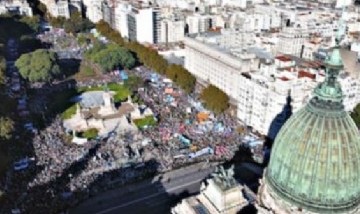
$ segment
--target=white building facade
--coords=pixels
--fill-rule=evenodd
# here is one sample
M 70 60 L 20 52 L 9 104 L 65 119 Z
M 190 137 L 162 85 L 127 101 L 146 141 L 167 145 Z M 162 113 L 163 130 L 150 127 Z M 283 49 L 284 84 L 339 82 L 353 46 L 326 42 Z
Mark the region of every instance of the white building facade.
M 185 32 L 185 22 L 182 20 L 173 20 L 169 19 L 167 20 L 162 20 L 161 23 L 161 28 L 160 32 L 161 32 L 160 42 L 163 43 L 174 43 L 179 42 L 184 40 Z
M 14 0 L 12 1 L 0 1 L 0 14 L 4 14 L 10 12 L 10 13 L 14 13 L 20 15 L 29 16 L 33 16 L 33 12 L 32 9 L 26 0 Z
M 69 2 L 66 0 L 61 0 L 57 1 L 53 0 L 48 1 L 44 0 L 42 2 L 47 6 L 48 10 L 48 11 L 52 17 L 61 17 L 70 18 L 70 13 Z
M 243 54 L 239 56 L 239 58 L 230 55 L 224 52 L 219 51 L 215 48 L 194 39 L 187 37 L 184 38 L 185 47 L 185 68 L 187 69 L 199 79 L 208 83 L 212 84 L 222 90 L 234 99 L 237 97 L 237 83 L 242 82 L 243 76 L 242 78 L 241 72 L 247 72 L 255 68 L 256 64 L 254 61 L 256 60 L 255 55 L 251 54 Z
M 252 127 L 261 134 L 266 135 L 273 140 L 280 128 L 290 115 L 300 109 L 312 96 L 311 92 L 316 85 L 324 79 L 325 73 L 320 67 L 298 68 L 295 61 L 289 57 L 285 56 L 278 56 L 271 62 L 261 62 L 251 54 L 245 53 L 234 56 L 226 52 L 222 48 L 218 48 L 213 45 L 206 44 L 193 38 L 186 37 L 184 40 L 185 46 L 185 68 L 195 76 L 201 83 L 214 85 L 226 93 L 237 106 L 237 118 L 243 123 Z M 352 111 L 356 104 L 360 102 L 360 84 L 359 79 L 345 74 L 339 76 L 339 81 L 342 86 L 345 95 L 344 102 L 345 110 Z
M 102 11 L 102 1 L 96 0 L 83 0 L 83 3 L 86 9 L 86 17 L 91 21 L 94 23 L 96 23 L 101 20 L 103 16 Z
M 283 33 L 282 31 L 279 36 L 278 51 L 279 53 L 284 54 L 295 55 L 293 56 L 301 57 L 305 41 L 308 39 L 309 35 L 308 31 L 306 29 L 300 28 L 291 27 L 287 27 L 283 29 Z

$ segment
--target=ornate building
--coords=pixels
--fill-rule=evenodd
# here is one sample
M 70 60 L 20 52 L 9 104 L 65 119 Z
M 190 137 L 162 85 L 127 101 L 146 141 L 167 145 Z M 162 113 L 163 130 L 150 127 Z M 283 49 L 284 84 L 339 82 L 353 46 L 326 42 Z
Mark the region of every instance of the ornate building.
M 202 183 L 201 188 L 200 194 L 184 199 L 171 210 L 171 214 L 196 214 L 200 213 L 223 214 L 235 214 L 243 208 L 248 205 L 249 202 L 244 198 L 243 191 L 243 187 L 233 178 L 234 174 L 233 167 L 227 170 L 226 170 L 220 165 L 213 174 L 213 178 L 207 179 L 206 183 Z
M 340 37 L 336 39 L 337 44 L 331 55 L 326 61 L 326 80 L 315 88 L 313 97 L 306 106 L 294 114 L 281 129 L 275 140 L 269 164 L 265 172 L 259 191 L 259 213 L 293 214 L 302 213 L 360 213 L 360 139 L 358 129 L 349 115 L 345 112 L 343 104 L 343 94 L 340 85 L 337 80 L 339 73 L 343 68 L 343 64 L 339 49 Z

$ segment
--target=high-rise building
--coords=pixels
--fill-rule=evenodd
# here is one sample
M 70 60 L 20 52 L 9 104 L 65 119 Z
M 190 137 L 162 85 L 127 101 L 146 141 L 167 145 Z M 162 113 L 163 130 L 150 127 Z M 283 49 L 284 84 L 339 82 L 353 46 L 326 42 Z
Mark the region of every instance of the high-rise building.
M 161 35 L 160 28 L 161 30 L 160 15 L 160 11 L 158 8 L 146 7 L 141 7 L 133 6 L 131 12 L 129 12 L 127 16 L 128 26 L 128 32 L 129 40 L 133 41 L 137 41 L 141 43 L 149 43 L 151 44 L 158 43 Z
M 189 34 L 193 34 L 205 32 L 209 30 L 212 26 L 212 21 L 211 17 L 207 15 L 203 15 L 195 14 L 196 15 L 187 16 L 186 19 L 186 23 L 188 27 L 188 32 Z
M 153 43 L 155 43 L 155 44 L 159 43 L 161 36 L 161 13 L 160 8 L 154 7 L 153 10 L 153 27 L 154 25 L 153 34 Z
M 61 17 L 70 18 L 70 13 L 69 2 L 66 0 L 39 0 L 45 5 L 46 5 L 51 16 L 56 17 Z
M 306 40 L 309 36 L 308 31 L 304 29 L 299 27 L 287 27 L 283 29 L 283 33 L 282 31 L 279 36 L 278 51 L 283 54 L 287 54 L 292 55 L 299 57 L 302 57 L 302 55 L 304 44 Z
M 103 16 L 102 13 L 102 1 L 98 0 L 83 0 L 83 3 L 85 7 L 86 11 L 86 17 L 91 21 L 94 23 L 96 23 L 101 20 Z
M 314 95 L 307 105 L 292 116 L 281 129 L 275 140 L 268 167 L 265 172 L 259 191 L 259 199 L 261 206 L 266 208 L 259 213 L 279 213 L 283 214 L 314 213 L 344 213 L 351 214 L 360 213 L 360 140 L 359 131 L 354 122 L 344 109 L 343 101 L 344 97 L 340 84 L 337 80 L 339 73 L 344 68 L 339 48 L 339 38 L 337 44 L 330 57 L 326 61 L 326 76 L 325 81 L 319 84 L 314 90 Z
M 112 17 L 112 8 L 107 1 L 103 1 L 101 5 L 102 15 L 102 19 L 106 22 L 107 22 L 111 27 L 113 22 Z
M 33 12 L 32 9 L 26 0 L 14 0 L 10 1 L 0 1 L 0 14 L 9 13 L 28 16 L 33 16 Z
M 163 43 L 171 43 L 183 41 L 185 34 L 185 22 L 182 20 L 178 20 L 171 19 L 167 20 L 162 20 L 161 23 L 161 28 L 160 32 L 161 32 L 160 42 Z
M 116 8 L 115 9 L 115 25 L 114 29 L 121 33 L 122 37 L 127 38 L 129 37 L 128 32 L 128 14 L 131 10 L 131 6 L 128 4 L 117 4 Z

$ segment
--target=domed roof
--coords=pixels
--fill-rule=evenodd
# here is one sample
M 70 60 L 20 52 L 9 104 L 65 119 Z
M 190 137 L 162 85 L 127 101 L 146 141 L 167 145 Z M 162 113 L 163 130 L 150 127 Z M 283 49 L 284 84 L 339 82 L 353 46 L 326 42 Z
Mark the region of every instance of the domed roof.
M 327 70 L 326 80 L 314 89 L 314 96 L 306 106 L 290 117 L 281 129 L 276 138 L 272 151 L 269 165 L 265 175 L 265 181 L 275 194 L 295 206 L 319 213 L 328 213 L 343 212 L 354 208 L 359 205 L 360 199 L 360 141 L 359 132 L 352 119 L 344 109 L 342 102 L 343 97 L 340 85 L 336 80 L 338 74 L 342 67 L 342 63 L 338 48 L 335 48 L 331 56 L 327 61 Z

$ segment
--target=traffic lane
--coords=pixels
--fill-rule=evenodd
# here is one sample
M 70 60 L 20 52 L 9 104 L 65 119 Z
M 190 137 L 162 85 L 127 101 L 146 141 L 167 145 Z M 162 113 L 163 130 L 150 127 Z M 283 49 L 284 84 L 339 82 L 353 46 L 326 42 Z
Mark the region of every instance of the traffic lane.
M 106 212 L 106 214 L 117 214 L 121 213 L 142 214 L 159 214 L 159 213 L 163 214 L 170 213 L 171 208 L 174 203 L 168 196 L 167 194 L 163 193 L 162 195 L 155 199 L 158 201 L 154 204 L 153 201 L 146 202 L 140 202 L 131 206 L 124 207 L 117 209 L 111 210 Z M 97 213 L 92 213 L 95 214 Z
M 173 178 L 175 179 L 170 180 L 170 182 L 166 182 L 162 183 L 163 187 L 165 190 L 166 191 L 173 189 L 174 187 L 182 185 L 186 183 L 190 183 L 195 180 L 203 180 L 214 170 L 210 169 L 208 170 L 202 171 L 190 174 L 186 176 L 182 176 L 178 178 Z
M 148 207 L 153 206 L 159 207 L 159 209 L 165 209 L 163 208 L 169 206 L 171 207 L 179 194 L 184 193 L 192 192 L 193 193 L 199 190 L 201 179 L 198 179 L 182 185 L 171 188 L 168 192 L 158 192 L 138 198 L 134 200 L 130 200 L 124 203 L 104 209 L 99 212 L 94 212 L 94 214 L 101 214 L 118 213 L 120 212 L 125 214 L 127 209 L 131 213 L 136 213 L 141 212 L 144 206 Z M 157 203 L 151 203 L 155 201 Z
M 135 210 L 139 207 L 139 203 L 145 203 L 149 201 L 159 201 L 158 197 L 166 196 L 167 200 L 164 200 L 164 202 L 159 204 L 159 207 L 167 203 L 171 203 L 174 198 L 178 195 L 185 193 L 195 193 L 199 191 L 201 182 L 205 178 L 207 177 L 212 170 L 208 169 L 200 172 L 189 174 L 176 179 L 170 180 L 170 183 L 164 182 L 165 183 L 158 182 L 151 184 L 140 189 L 136 189 L 135 191 L 125 192 L 127 193 L 122 192 L 118 194 L 116 193 L 110 194 L 105 197 L 97 198 L 96 200 L 92 200 L 81 205 L 75 209 L 72 213 L 106 213 L 126 209 Z M 122 191 L 123 189 L 118 190 Z M 151 203 L 147 203 L 150 205 Z
M 205 179 L 214 169 L 214 165 L 210 165 L 202 163 L 200 163 L 196 166 L 191 166 L 185 169 L 184 168 L 166 173 L 163 175 L 156 176 L 152 181 L 150 180 L 133 184 L 117 189 L 107 191 L 85 201 L 75 208 L 70 210 L 70 213 L 93 213 L 108 207 L 112 207 L 119 204 L 139 198 L 143 198 L 144 195 L 150 195 L 156 193 L 164 193 L 169 192 L 168 195 L 179 194 L 185 191 L 192 192 L 190 193 L 199 191 L 200 184 L 201 180 Z M 173 187 L 179 186 L 185 183 L 190 187 L 186 187 L 178 189 Z M 200 180 L 195 184 L 189 184 L 195 180 Z

